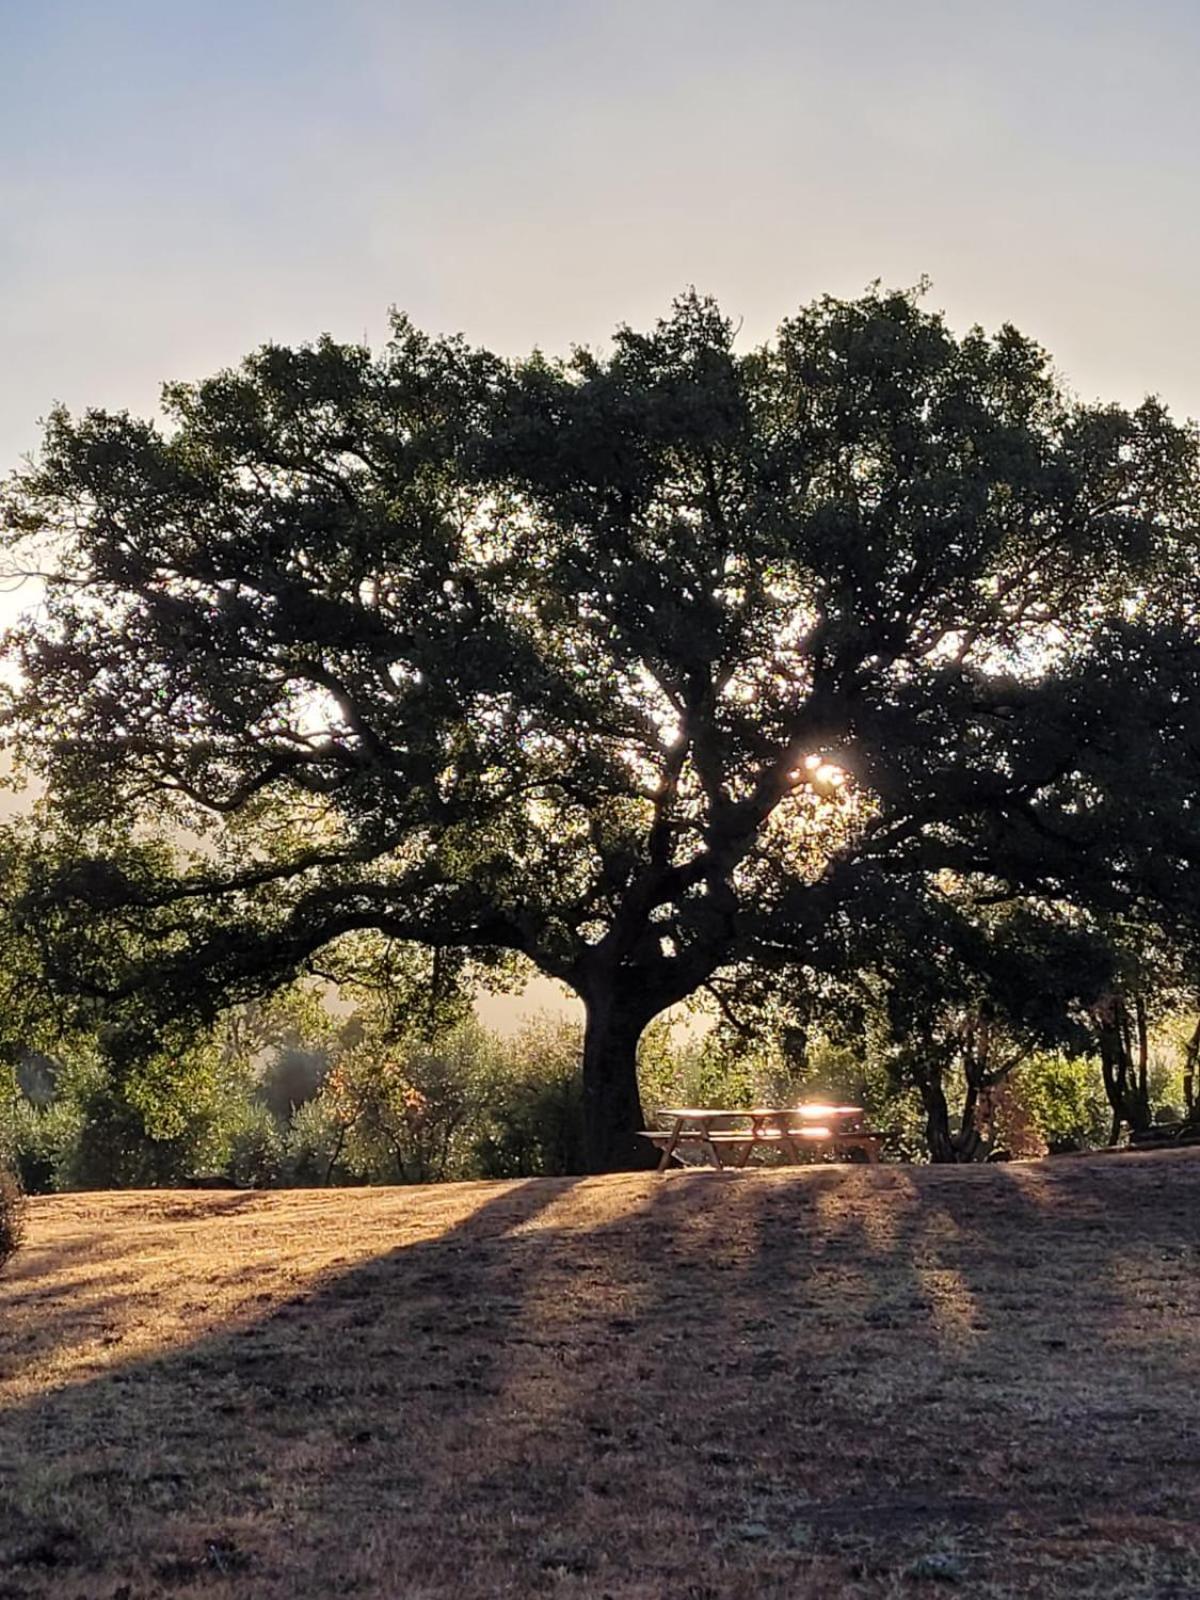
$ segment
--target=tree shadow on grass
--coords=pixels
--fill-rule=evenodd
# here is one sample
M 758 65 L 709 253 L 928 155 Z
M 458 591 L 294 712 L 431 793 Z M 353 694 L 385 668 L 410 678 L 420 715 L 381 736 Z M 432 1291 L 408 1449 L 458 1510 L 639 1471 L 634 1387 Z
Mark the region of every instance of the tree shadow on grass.
M 338 1515 L 352 1520 L 330 1523 L 316 1538 L 353 1541 L 393 1504 L 413 1459 L 415 1434 L 462 1417 L 486 1388 L 487 1344 L 519 1307 L 525 1256 L 520 1228 L 569 1191 L 570 1183 L 509 1184 L 442 1237 L 370 1259 L 355 1270 L 322 1279 L 265 1315 L 150 1357 L 109 1366 L 0 1416 L 0 1574 L 14 1574 L 6 1594 L 78 1594 L 78 1581 L 97 1578 L 150 1583 L 222 1582 L 224 1569 L 261 1536 L 290 1570 L 284 1527 L 298 1518 L 315 1527 L 323 1518 L 326 1486 L 339 1480 Z M 79 1337 L 78 1318 L 61 1306 L 51 1340 Z M 467 1334 L 481 1345 L 459 1363 L 456 1345 Z M 108 1313 L 121 1299 L 116 1294 L 88 1309 L 91 1318 Z M 313 1594 L 331 1592 L 314 1576 Z M 505 1240 L 501 1263 L 491 1257 Z
M 938 1175 L 837 1168 L 796 1174 L 692 1175 L 506 1186 L 441 1236 L 378 1255 L 241 1324 L 31 1401 L 0 1416 L 1 1569 L 11 1574 L 9 1594 L 57 1600 L 111 1596 L 127 1583 L 131 1600 L 189 1590 L 215 1597 L 528 1595 L 641 1597 L 892 1593 L 931 1528 L 1000 1545 L 1029 1531 L 1010 1520 L 1013 1501 L 1045 1510 L 1046 1495 L 1015 1472 L 1025 1430 L 1044 1415 L 1086 1422 L 1121 1392 L 1132 1371 L 1124 1345 L 1110 1345 L 1098 1388 L 1071 1354 L 1037 1345 L 1038 1303 L 1063 1286 L 1033 1244 L 1052 1213 L 1016 1174 L 995 1170 L 944 1184 Z M 1069 1481 L 1077 1434 L 1039 1436 L 1047 1471 Z M 1120 1229 L 1090 1238 L 1089 1274 L 1109 1272 Z M 1123 1469 L 1086 1492 L 1125 1503 L 1133 1486 Z M 1014 1275 L 1028 1278 L 1030 1309 L 1007 1331 Z M 1137 1197 L 1122 1193 L 1114 1205 L 1127 1227 L 1137 1223 Z M 1177 1466 L 1180 1493 L 1200 1488 L 1196 1462 Z M 1154 1242 L 1180 1238 L 1180 1212 Z M 1065 1314 L 1081 1310 L 1066 1278 Z M 1194 1398 L 1177 1427 L 1196 1422 Z M 1088 1208 L 1067 1195 L 1071 1217 Z
M 1008 1487 L 1012 1499 L 1054 1502 L 1065 1521 L 1121 1520 L 1130 1539 L 1194 1521 L 1197 1457 L 1193 1441 L 1200 1332 L 1200 1215 L 1197 1208 L 1196 1164 L 1150 1158 L 1117 1165 L 1106 1159 L 993 1166 L 974 1195 L 971 1185 L 945 1181 L 924 1186 L 923 1195 L 939 1268 L 958 1289 L 963 1310 L 959 1362 L 969 1403 L 956 1408 L 978 1443 L 972 1452 L 976 1473 Z M 984 1228 L 990 1248 L 979 1247 Z

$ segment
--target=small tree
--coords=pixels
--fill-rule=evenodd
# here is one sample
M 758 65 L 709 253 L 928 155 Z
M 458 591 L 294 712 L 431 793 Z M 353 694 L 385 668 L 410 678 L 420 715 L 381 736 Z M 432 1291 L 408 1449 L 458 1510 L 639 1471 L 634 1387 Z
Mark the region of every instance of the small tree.
M 849 1042 L 886 1073 L 895 1091 L 916 1093 L 924 1113 L 926 1149 L 934 1163 L 984 1160 L 991 1150 L 1010 1077 L 1036 1053 L 1059 1048 L 1081 1051 L 1090 1045 L 1087 1014 L 1113 976 L 1113 953 L 1092 928 L 1069 909 L 993 897 L 979 882 L 945 877 L 938 883 L 862 903 L 858 920 L 840 922 L 812 947 L 817 964 L 805 971 L 784 967 L 772 980 L 780 1007 L 788 996 L 808 1027 L 815 1017 L 836 1037 Z M 762 991 L 762 974 L 747 973 L 749 992 Z
M 518 1034 L 500 1044 L 488 1068 L 481 1127 L 475 1143 L 475 1154 L 484 1175 L 494 1177 L 522 1177 L 581 1173 L 587 1170 L 579 1065 L 582 1041 L 580 1028 L 573 1019 L 544 1015 L 528 1020 Z
M 1119 993 L 1109 991 L 1100 998 L 1092 1010 L 1105 1091 L 1112 1109 L 1111 1143 L 1116 1143 L 1123 1124 L 1127 1124 L 1133 1134 L 1145 1132 L 1151 1125 L 1153 1116 L 1148 1078 L 1149 1038 L 1146 999 L 1138 992 L 1129 1000 Z
M 495 1047 L 477 1024 L 465 1024 L 435 1041 L 368 1033 L 365 1039 L 345 1052 L 330 1069 L 321 1096 L 345 1137 L 335 1156 L 370 1178 L 388 1172 L 397 1183 L 432 1182 L 451 1177 L 471 1153 L 472 1139 L 485 1100 L 488 1064 Z
M 1104 1144 L 1109 1134 L 1110 1116 L 1098 1066 L 1093 1057 L 1054 1051 L 1037 1053 L 1021 1068 L 1018 1090 L 1023 1107 L 1050 1153 L 1091 1148 Z

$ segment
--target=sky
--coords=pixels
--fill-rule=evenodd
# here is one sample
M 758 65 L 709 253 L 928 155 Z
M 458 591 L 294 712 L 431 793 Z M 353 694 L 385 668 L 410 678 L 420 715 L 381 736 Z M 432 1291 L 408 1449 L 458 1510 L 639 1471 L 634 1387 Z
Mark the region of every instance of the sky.
M 648 323 L 688 283 L 716 294 L 753 343 L 814 295 L 932 278 L 931 300 L 959 327 L 1011 320 L 1046 344 L 1081 395 L 1133 401 L 1153 390 L 1180 413 L 1200 415 L 1200 7 L 1195 0 L 988 0 L 398 0 L 0 0 L 5 85 L 0 101 L 0 473 L 36 444 L 39 419 L 55 400 L 152 411 L 162 379 L 201 377 L 267 340 L 381 337 L 392 304 L 433 332 L 459 332 L 507 353 L 602 342 L 617 322 Z

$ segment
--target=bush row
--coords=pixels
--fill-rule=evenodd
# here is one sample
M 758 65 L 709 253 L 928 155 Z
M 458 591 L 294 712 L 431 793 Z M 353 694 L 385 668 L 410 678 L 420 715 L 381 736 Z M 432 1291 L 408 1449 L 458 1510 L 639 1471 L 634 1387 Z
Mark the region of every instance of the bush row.
M 583 1166 L 579 1028 L 561 1018 L 539 1018 L 514 1038 L 499 1038 L 470 1018 L 437 1033 L 436 1042 L 399 1031 L 375 1014 L 358 1014 L 334 1027 L 310 1011 L 308 1036 L 292 1024 L 255 1033 L 238 1018 L 223 1034 L 144 1065 L 125 1082 L 115 1077 L 94 1049 L 54 1058 L 26 1053 L 9 1073 L 8 1091 L 0 1108 L 0 1157 L 29 1193 L 207 1183 L 257 1188 L 538 1176 L 579 1172 Z M 647 1112 L 664 1105 L 786 1103 L 805 1096 L 855 1101 L 885 1133 L 892 1158 L 924 1159 L 923 1118 L 914 1094 L 900 1090 L 884 1068 L 818 1038 L 798 1053 L 734 1041 L 716 1031 L 681 1037 L 662 1023 L 648 1031 L 641 1048 L 640 1077 Z M 1016 1156 L 1104 1143 L 1109 1116 L 1096 1063 L 1051 1054 L 1031 1060 L 992 1098 L 990 1142 Z

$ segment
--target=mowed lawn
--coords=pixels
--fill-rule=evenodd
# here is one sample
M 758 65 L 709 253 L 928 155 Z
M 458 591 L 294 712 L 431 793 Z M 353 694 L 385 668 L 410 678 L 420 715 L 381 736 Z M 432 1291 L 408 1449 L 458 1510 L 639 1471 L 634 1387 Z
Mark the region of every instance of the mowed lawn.
M 0 1284 L 0 1595 L 61 1600 L 147 1600 L 153 1596 L 572 1597 L 883 1596 L 914 1594 L 1200 1596 L 1200 1152 L 1072 1159 L 962 1171 L 841 1167 L 722 1175 L 703 1173 L 335 1192 L 80 1195 L 33 1201 L 30 1242 Z

